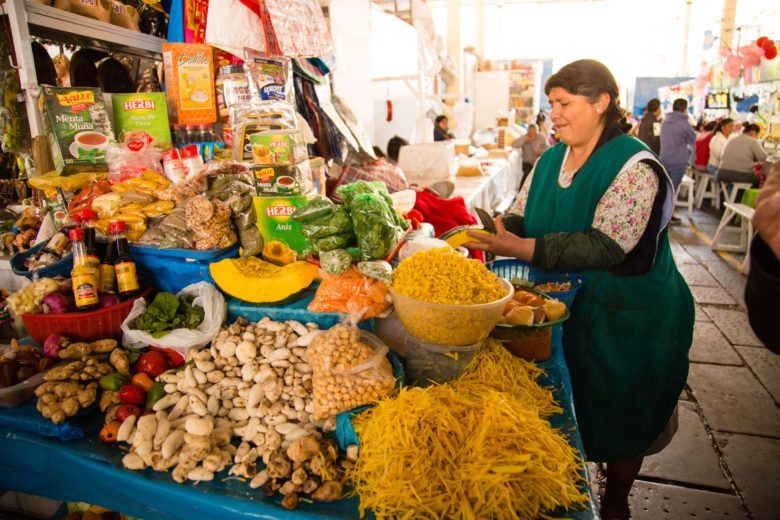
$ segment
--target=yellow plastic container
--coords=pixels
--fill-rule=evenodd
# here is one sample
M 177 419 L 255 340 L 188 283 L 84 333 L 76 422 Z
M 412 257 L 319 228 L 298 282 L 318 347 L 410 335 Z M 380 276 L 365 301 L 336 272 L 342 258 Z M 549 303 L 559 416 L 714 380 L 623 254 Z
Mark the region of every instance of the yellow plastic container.
M 475 344 L 487 338 L 502 316 L 505 307 L 514 294 L 514 287 L 506 280 L 500 279 L 501 286 L 507 291 L 506 296 L 494 302 L 474 305 L 454 305 L 427 303 L 401 295 L 391 290 L 395 309 L 400 320 L 407 332 L 419 340 L 440 345 L 462 346 Z

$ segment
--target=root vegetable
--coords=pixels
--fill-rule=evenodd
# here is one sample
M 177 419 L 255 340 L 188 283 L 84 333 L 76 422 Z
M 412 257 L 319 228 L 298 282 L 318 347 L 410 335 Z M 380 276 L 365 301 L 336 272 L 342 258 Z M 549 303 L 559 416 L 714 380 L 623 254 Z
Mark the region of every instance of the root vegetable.
M 185 432 L 182 430 L 175 430 L 170 432 L 162 444 L 161 451 L 164 459 L 172 458 L 178 451 L 183 444 Z
M 268 472 L 264 469 L 256 474 L 249 484 L 251 488 L 256 489 L 261 487 L 265 485 L 269 480 Z
M 185 421 L 185 429 L 187 433 L 200 436 L 208 436 L 213 430 L 213 423 L 210 419 L 192 417 Z
M 127 469 L 132 470 L 143 470 L 146 466 L 141 456 L 136 453 L 127 453 L 122 459 L 123 466 Z
M 312 499 L 317 501 L 328 502 L 334 501 L 340 499 L 343 493 L 343 486 L 341 482 L 335 481 L 326 481 L 315 492 L 311 494 Z
M 120 442 L 124 442 L 128 440 L 132 432 L 135 425 L 136 419 L 136 415 L 131 415 L 125 419 L 119 429 L 117 435 L 117 440 Z

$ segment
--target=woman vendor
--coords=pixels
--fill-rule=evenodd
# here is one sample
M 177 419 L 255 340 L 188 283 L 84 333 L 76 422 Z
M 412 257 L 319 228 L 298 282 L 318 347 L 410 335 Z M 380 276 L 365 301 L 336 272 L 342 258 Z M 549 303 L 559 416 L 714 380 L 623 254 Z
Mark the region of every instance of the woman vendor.
M 564 329 L 563 344 L 572 379 L 576 414 L 588 460 L 607 463 L 606 493 L 600 506 L 603 520 L 629 518 L 628 495 L 645 456 L 659 452 L 669 443 L 677 428 L 676 404 L 688 374 L 688 353 L 692 340 L 694 309 L 691 293 L 676 267 L 671 253 L 667 229 L 676 197 L 671 180 L 656 156 L 639 139 L 623 134 L 618 125 L 622 114 L 618 99 L 618 86 L 612 74 L 602 63 L 592 60 L 581 60 L 568 64 L 546 81 L 545 90 L 552 108 L 551 118 L 562 142 L 543 153 L 521 191 L 516 206 L 505 219 L 496 219 L 497 235 L 471 234 L 475 241 L 465 246 L 523 260 L 543 268 L 581 271 L 584 281 Z

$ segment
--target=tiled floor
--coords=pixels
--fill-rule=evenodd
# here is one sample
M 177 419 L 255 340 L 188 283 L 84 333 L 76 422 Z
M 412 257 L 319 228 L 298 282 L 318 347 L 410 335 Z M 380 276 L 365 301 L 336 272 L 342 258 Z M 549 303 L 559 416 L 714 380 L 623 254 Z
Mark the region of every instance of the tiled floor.
M 742 257 L 715 254 L 710 247 L 712 232 L 717 223 L 716 218 L 702 211 L 696 211 L 692 225 L 686 218 L 670 232 L 675 259 L 696 300 L 696 321 L 687 391 L 680 402 L 680 429 L 671 444 L 661 453 L 646 459 L 631 496 L 632 518 L 639 520 L 698 518 L 751 518 L 755 520 L 780 520 L 780 361 L 780 357 L 767 350 L 751 330 L 745 313 L 743 295 L 745 279 L 735 266 L 742 262 Z

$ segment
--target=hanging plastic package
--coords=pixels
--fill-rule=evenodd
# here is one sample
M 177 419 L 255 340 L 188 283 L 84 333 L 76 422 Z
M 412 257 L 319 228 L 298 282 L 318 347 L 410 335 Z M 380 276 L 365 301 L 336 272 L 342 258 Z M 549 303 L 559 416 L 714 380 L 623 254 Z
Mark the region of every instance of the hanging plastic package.
M 244 54 L 246 67 L 250 85 L 250 91 L 255 101 L 282 100 L 294 104 L 294 92 L 292 84 L 292 61 L 283 57 L 272 57 L 247 47 Z
M 251 2 L 242 2 L 238 0 L 209 0 L 205 37 L 205 43 L 236 56 L 242 56 L 244 47 L 249 47 L 262 50 L 266 49 L 265 34 L 265 29 L 259 15 L 259 6 Z

